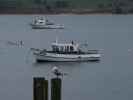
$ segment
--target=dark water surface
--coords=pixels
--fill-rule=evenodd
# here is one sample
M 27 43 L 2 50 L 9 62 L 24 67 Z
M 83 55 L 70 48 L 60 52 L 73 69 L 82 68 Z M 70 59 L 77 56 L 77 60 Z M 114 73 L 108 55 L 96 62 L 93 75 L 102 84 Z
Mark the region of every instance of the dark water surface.
M 49 80 L 52 76 L 50 73 L 52 67 L 56 65 L 60 67 L 64 71 L 69 73 L 69 75 L 63 78 L 63 87 L 62 100 L 133 100 L 133 15 L 46 15 L 52 21 L 59 24 L 64 24 L 65 28 L 64 30 L 60 30 L 56 29 L 52 30 L 33 30 L 29 25 L 32 19 L 35 15 L 0 15 L 0 100 L 33 100 L 32 93 L 32 78 L 35 76 L 44 76 Z M 30 48 L 48 48 L 51 44 L 56 38 L 57 36 L 60 41 L 69 41 L 73 40 L 77 42 L 82 43 L 87 42 L 90 49 L 102 49 L 102 57 L 99 63 L 92 62 L 74 63 L 49 63 L 39 64 L 35 63 L 35 60 L 30 51 Z M 17 43 L 22 40 L 25 45 L 21 46 L 11 45 L 10 41 Z

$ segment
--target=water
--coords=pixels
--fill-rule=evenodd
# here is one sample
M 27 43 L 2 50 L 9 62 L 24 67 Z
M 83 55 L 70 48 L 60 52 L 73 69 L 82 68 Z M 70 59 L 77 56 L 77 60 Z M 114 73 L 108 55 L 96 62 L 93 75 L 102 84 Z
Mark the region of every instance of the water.
M 3 100 L 33 100 L 32 91 L 32 78 L 35 76 L 45 76 L 49 80 L 52 76 L 50 72 L 53 66 L 58 66 L 65 72 L 69 73 L 69 75 L 63 78 L 62 100 L 124 100 L 133 100 L 133 70 L 132 66 L 133 52 L 133 45 L 132 47 L 133 39 L 133 21 L 132 19 L 133 15 L 47 15 L 48 18 L 55 23 L 64 24 L 65 29 L 61 30 L 56 29 L 52 30 L 32 30 L 29 24 L 32 19 L 35 15 L 0 15 L 0 98 Z M 57 36 L 60 41 L 69 41 L 73 40 L 80 43 L 88 43 L 90 49 L 102 49 L 102 57 L 100 63 L 90 62 L 85 62 L 81 63 L 77 62 L 73 63 L 51 63 L 39 64 L 35 63 L 35 60 L 30 51 L 30 48 L 49 48 L 50 44 L 56 39 Z M 8 44 L 7 42 L 10 41 L 17 43 L 22 40 L 24 42 L 24 46 L 17 46 Z

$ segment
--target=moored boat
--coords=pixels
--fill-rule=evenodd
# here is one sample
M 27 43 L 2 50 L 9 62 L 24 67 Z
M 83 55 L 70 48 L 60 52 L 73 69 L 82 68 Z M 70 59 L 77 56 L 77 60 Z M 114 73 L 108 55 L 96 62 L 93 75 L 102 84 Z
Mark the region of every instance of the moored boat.
M 98 50 L 91 50 L 85 51 L 81 50 L 81 47 L 80 49 L 79 44 L 73 42 L 69 43 L 58 43 L 57 41 L 53 43 L 52 42 L 51 48 L 52 46 L 52 50 L 48 50 L 44 49 L 43 50 L 35 49 L 31 49 L 33 50 L 33 54 L 35 57 L 37 62 L 51 62 L 49 61 L 54 62 L 73 62 L 88 61 L 99 61 L 101 56 L 102 55 L 100 55 Z
M 44 17 L 42 17 L 34 19 L 32 23 L 29 25 L 31 25 L 33 29 L 62 29 L 65 27 L 62 25 L 58 24 L 54 24 L 54 23 L 49 21 L 48 19 Z

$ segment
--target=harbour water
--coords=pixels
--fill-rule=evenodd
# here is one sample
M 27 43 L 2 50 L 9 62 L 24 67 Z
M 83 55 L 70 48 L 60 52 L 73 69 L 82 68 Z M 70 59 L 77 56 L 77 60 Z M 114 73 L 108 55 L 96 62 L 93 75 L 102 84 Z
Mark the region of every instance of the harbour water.
M 51 70 L 53 66 L 57 66 L 69 74 L 63 78 L 62 100 L 120 100 L 133 100 L 133 67 L 132 69 L 133 61 L 133 19 L 132 21 L 133 15 L 47 15 L 48 19 L 58 24 L 63 24 L 65 27 L 65 29 L 47 29 L 37 30 L 31 29 L 29 24 L 36 15 L 0 15 L 0 99 L 5 100 L 33 100 L 32 83 L 32 78 L 36 76 L 44 76 L 48 80 L 52 77 Z M 88 43 L 88 49 L 100 49 L 102 54 L 101 61 L 99 62 L 94 62 L 56 63 L 45 63 L 41 64 L 35 63 L 35 60 L 31 53 L 30 48 L 49 48 L 51 42 L 55 41 L 57 36 L 59 41 L 75 41 L 79 43 Z M 19 41 L 23 41 L 23 45 L 16 45 L 21 42 Z

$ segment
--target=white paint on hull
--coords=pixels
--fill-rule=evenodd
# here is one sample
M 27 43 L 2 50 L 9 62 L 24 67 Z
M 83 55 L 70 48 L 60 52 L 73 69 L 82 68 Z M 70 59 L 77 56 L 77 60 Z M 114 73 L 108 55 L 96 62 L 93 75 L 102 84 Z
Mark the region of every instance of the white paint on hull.
M 35 29 L 63 29 L 65 27 L 61 25 L 32 25 L 32 28 Z
M 65 61 L 63 62 L 70 61 L 96 61 L 100 59 L 100 54 L 84 54 L 80 55 L 76 54 L 58 54 L 52 53 L 48 53 L 45 55 L 35 55 L 36 59 L 36 60 L 43 61 L 58 61 L 56 62 L 61 61 Z

